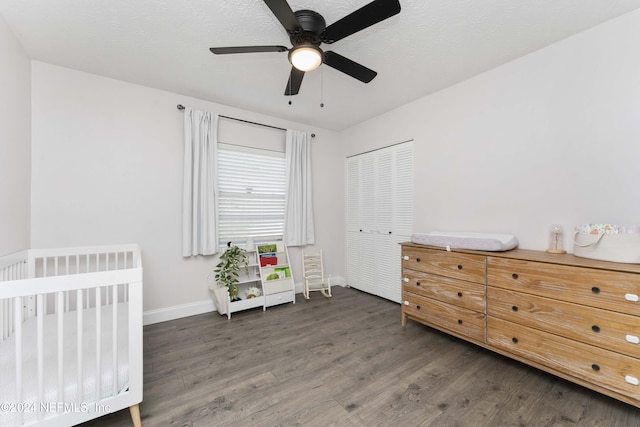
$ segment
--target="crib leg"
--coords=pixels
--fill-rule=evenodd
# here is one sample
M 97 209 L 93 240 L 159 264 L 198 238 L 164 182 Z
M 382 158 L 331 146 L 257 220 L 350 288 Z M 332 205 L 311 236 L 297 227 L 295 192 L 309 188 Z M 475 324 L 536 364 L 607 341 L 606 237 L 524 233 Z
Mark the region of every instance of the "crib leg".
M 137 404 L 130 407 L 129 408 L 132 420 L 133 426 L 136 427 L 140 427 L 142 426 L 140 413 L 139 405 Z

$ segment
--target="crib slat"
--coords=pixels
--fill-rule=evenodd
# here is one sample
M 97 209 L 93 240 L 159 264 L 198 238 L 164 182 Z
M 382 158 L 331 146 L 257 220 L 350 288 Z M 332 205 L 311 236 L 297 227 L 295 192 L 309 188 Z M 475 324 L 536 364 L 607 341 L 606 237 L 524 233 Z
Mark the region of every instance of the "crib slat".
M 64 402 L 64 369 L 63 371 L 64 363 L 63 357 L 64 343 L 63 317 L 64 313 L 62 309 L 63 304 L 64 292 L 57 292 L 57 305 L 56 309 L 58 332 L 57 342 L 58 346 L 57 351 L 58 349 L 58 395 L 57 393 L 58 402 Z
M 112 356 L 112 396 L 116 396 L 118 392 L 118 320 L 117 291 L 117 285 L 112 285 L 112 307 L 113 311 L 112 320 L 112 334 L 113 338 L 112 349 L 113 349 Z
M 101 385 L 102 373 L 101 358 L 102 352 L 101 345 L 102 339 L 101 334 L 102 330 L 101 323 L 102 319 L 101 318 L 101 288 L 96 288 L 96 308 L 96 354 L 95 387 L 96 387 L 95 394 L 95 402 L 99 402 L 101 399 Z
M 44 320 L 46 315 L 45 302 L 45 295 L 41 294 L 38 294 L 36 299 L 37 309 L 36 307 L 37 323 L 37 343 L 36 345 L 38 370 L 37 374 L 38 384 L 38 402 L 43 404 L 45 399 L 44 394 L 44 376 L 45 378 L 44 367 Z M 38 411 L 38 419 L 41 420 L 45 414 L 43 411 Z
M 22 346 L 23 342 L 22 331 L 22 298 L 19 297 L 14 298 L 15 334 L 16 374 L 15 380 L 16 382 L 16 402 L 23 402 L 23 373 L 22 369 L 23 357 L 22 355 L 23 351 Z M 18 411 L 17 418 L 17 424 L 22 425 L 23 416 L 22 411 Z
M 77 328 L 77 381 L 76 379 L 78 402 L 79 404 L 84 401 L 83 380 L 83 320 L 82 289 L 78 289 L 76 292 Z
M 44 310 L 44 295 L 38 293 L 37 298 L 37 359 L 38 371 L 37 375 L 38 379 L 38 402 L 44 403 L 44 319 L 46 314 Z M 43 415 L 39 410 L 39 419 Z
M 8 301 L 3 298 L 0 302 L 0 342 L 4 341 L 8 334 L 8 323 L 9 323 L 8 319 L 11 314 L 10 313 L 8 305 Z

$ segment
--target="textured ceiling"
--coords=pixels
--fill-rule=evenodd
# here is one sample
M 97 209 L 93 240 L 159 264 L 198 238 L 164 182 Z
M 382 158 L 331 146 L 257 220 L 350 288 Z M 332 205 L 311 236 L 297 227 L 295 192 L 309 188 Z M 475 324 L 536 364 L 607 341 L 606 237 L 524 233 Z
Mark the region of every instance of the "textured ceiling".
M 54 64 L 329 129 L 340 130 L 461 81 L 598 24 L 640 7 L 640 0 L 400 0 L 402 10 L 400 14 L 333 44 L 329 49 L 377 71 L 379 76 L 366 85 L 327 66 L 306 74 L 299 95 L 292 97 L 292 106 L 283 94 L 290 69 L 286 53 L 262 53 L 227 55 L 213 55 L 207 49 L 212 46 L 290 45 L 287 34 L 263 1 L 159 0 L 0 0 L 0 13 L 33 59 Z M 289 0 L 293 10 L 312 9 L 323 15 L 328 25 L 366 4 L 370 0 Z

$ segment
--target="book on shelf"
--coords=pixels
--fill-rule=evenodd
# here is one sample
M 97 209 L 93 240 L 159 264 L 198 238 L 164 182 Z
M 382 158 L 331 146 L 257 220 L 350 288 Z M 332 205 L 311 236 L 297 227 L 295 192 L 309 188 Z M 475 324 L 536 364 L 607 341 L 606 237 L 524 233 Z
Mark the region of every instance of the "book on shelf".
M 277 256 L 274 255 L 276 254 L 264 254 L 265 256 L 261 255 L 260 258 L 260 265 L 261 267 L 265 267 L 269 265 L 273 266 L 277 265 Z
M 269 252 L 267 253 L 260 253 L 260 257 L 276 257 L 276 252 Z
M 279 274 L 282 273 L 282 277 L 280 278 L 286 278 L 290 277 L 290 269 L 287 265 L 286 267 L 280 267 L 274 268 L 274 272 L 279 273 Z
M 284 279 L 290 277 L 290 268 L 288 267 L 278 267 L 273 269 L 275 270 L 267 276 L 266 279 L 267 281 L 272 280 Z
M 257 249 L 259 254 L 262 254 L 273 253 L 277 252 L 277 245 L 275 244 L 260 244 L 262 245 L 257 245 Z

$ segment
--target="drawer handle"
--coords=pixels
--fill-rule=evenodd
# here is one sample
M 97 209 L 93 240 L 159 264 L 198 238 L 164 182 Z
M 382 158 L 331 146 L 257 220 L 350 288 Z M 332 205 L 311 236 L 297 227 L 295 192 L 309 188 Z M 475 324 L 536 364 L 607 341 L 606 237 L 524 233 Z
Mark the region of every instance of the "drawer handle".
M 405 305 L 409 306 L 410 305 L 409 301 L 405 300 L 404 302 L 404 306 Z
M 595 294 L 596 294 L 600 293 L 600 289 L 599 288 L 594 286 L 594 287 L 591 288 L 591 291 Z
M 420 310 L 421 307 L 418 305 L 416 305 L 416 309 L 419 310 Z
M 512 306 L 512 310 L 515 312 L 519 311 L 518 310 L 518 307 L 516 306 Z
M 419 286 L 417 287 L 421 286 L 420 282 L 418 282 L 420 281 L 416 282 L 416 286 Z
M 599 333 L 600 331 L 600 327 L 596 325 L 594 325 L 590 328 L 594 331 L 593 332 Z
M 458 270 L 462 270 L 463 268 L 463 266 L 461 265 L 457 265 Z
M 518 277 L 519 277 L 517 273 L 513 273 L 512 276 L 513 279 L 518 279 Z
M 638 295 L 634 294 L 625 294 L 625 298 L 627 301 L 638 302 L 639 300 L 639 299 Z
M 459 292 L 457 293 L 458 297 L 462 297 L 463 296 L 462 292 Z
M 409 260 L 409 256 L 405 255 L 404 257 L 403 255 L 403 260 Z
M 403 277 L 403 281 L 406 283 L 410 282 L 409 281 L 409 278 L 405 277 L 404 279 Z
M 625 381 L 633 385 L 639 385 L 640 382 L 639 382 L 638 378 L 635 377 L 630 375 L 626 375 L 625 377 Z
M 463 321 L 460 319 L 458 319 L 457 323 L 461 325 L 462 323 L 463 325 Z
M 596 364 L 592 364 L 591 366 L 594 371 L 598 371 L 600 370 L 600 366 Z
M 421 259 L 420 258 L 416 258 L 416 262 L 421 262 Z
M 635 344 L 639 344 L 640 342 L 640 338 L 636 336 L 632 335 L 626 335 L 626 337 L 625 337 L 627 342 Z
M 512 341 L 513 343 L 517 344 L 518 342 L 518 338 L 514 337 L 513 336 Z

